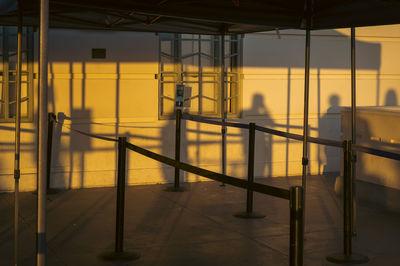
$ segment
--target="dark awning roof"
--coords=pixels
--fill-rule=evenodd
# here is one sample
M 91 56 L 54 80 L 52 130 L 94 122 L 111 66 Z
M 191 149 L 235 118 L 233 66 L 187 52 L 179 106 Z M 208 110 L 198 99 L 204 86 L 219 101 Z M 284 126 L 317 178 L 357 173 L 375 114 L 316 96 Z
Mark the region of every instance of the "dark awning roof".
M 287 28 L 300 29 L 305 28 L 305 9 L 307 1 L 303 0 L 110 0 L 50 0 L 50 27 L 63 28 L 117 30 L 163 32 L 200 33 L 217 34 L 222 33 L 240 33 L 269 30 L 276 28 Z M 308 0 L 313 3 L 311 11 L 312 19 L 311 29 L 324 29 L 392 24 L 400 23 L 400 0 Z M 38 25 L 39 9 L 39 1 L 25 0 L 19 0 L 24 11 L 24 25 Z M 0 24 L 15 24 L 16 11 L 0 16 Z

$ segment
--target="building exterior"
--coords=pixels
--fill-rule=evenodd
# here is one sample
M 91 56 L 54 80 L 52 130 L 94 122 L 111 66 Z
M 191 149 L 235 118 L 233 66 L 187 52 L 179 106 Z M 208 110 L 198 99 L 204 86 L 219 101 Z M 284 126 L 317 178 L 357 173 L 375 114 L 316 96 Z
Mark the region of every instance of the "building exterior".
M 55 113 L 60 123 L 54 127 L 51 175 L 51 187 L 72 188 L 110 186 L 115 185 L 117 160 L 116 143 L 91 138 L 72 132 L 71 128 L 108 137 L 126 136 L 130 142 L 163 155 L 174 157 L 175 125 L 173 117 L 176 83 L 182 83 L 191 87 L 190 113 L 221 118 L 221 38 L 216 36 L 64 30 L 49 30 L 49 110 Z M 259 125 L 302 135 L 304 76 L 304 31 L 288 30 L 289 31 L 255 33 L 242 36 L 225 36 L 225 62 L 227 74 L 228 119 L 244 123 L 253 122 Z M 350 106 L 350 29 L 316 31 L 312 32 L 309 135 L 337 140 L 341 139 L 340 118 L 341 107 Z M 392 26 L 357 28 L 357 106 L 397 105 L 400 88 L 400 36 L 399 25 Z M 38 34 L 32 29 L 26 29 L 24 42 L 23 111 L 21 158 L 21 190 L 34 190 L 36 186 L 37 157 L 37 137 L 35 124 L 37 120 L 37 46 Z M 13 191 L 13 162 L 14 150 L 13 97 L 16 41 L 15 30 L 2 27 L 2 65 L 0 125 L 0 191 Z M 257 132 L 256 137 L 255 175 L 259 177 L 301 175 L 302 143 Z M 184 128 L 181 160 L 214 171 L 221 171 L 221 127 L 184 121 Z M 173 180 L 173 168 L 128 151 L 128 184 L 167 183 Z M 227 174 L 245 179 L 247 172 L 247 131 L 229 127 L 227 134 Z M 340 150 L 310 144 L 309 173 L 340 172 Z M 184 181 L 205 180 L 201 177 L 183 173 Z

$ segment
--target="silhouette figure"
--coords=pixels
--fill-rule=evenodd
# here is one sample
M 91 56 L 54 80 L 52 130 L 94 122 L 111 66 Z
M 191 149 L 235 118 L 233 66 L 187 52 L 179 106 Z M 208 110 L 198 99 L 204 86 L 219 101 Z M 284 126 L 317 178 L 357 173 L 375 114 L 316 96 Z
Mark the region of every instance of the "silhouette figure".
M 256 131 L 255 160 L 255 177 L 270 177 L 272 174 L 272 166 L 271 162 L 272 158 L 272 135 L 261 132 Z M 270 128 L 275 126 L 275 124 L 271 118 L 268 110 L 264 103 L 264 96 L 260 94 L 255 94 L 252 101 L 252 105 L 250 109 L 244 111 L 246 117 L 251 118 L 249 122 L 253 122 L 260 126 L 266 127 Z M 242 138 L 242 142 L 244 154 L 244 157 L 247 164 L 248 144 L 248 138 Z M 251 121 L 253 117 L 257 117 L 259 119 Z M 256 167 L 260 165 L 264 165 L 261 167 Z
M 338 95 L 335 94 L 330 96 L 329 101 L 330 106 L 327 110 L 326 114 L 322 116 L 319 122 L 319 137 L 321 138 L 335 140 L 340 140 L 340 135 L 337 134 L 338 130 L 340 130 L 340 119 L 334 119 L 333 115 L 340 114 L 341 110 L 340 103 L 340 99 Z M 323 149 L 323 152 L 320 153 L 319 164 L 323 164 L 323 169 L 322 173 L 324 174 L 338 170 L 335 169 L 339 169 L 339 162 L 334 158 L 340 158 L 340 150 L 334 147 L 327 146 L 323 145 L 319 145 L 319 149 Z
M 398 106 L 397 95 L 395 91 L 393 90 L 395 89 L 391 89 L 387 91 L 385 99 L 385 106 Z

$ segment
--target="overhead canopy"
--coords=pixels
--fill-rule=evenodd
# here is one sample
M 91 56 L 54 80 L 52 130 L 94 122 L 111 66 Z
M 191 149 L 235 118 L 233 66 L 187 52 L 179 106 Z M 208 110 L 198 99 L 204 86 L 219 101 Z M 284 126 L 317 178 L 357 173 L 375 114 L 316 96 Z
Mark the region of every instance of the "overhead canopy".
M 92 29 L 155 32 L 167 32 L 217 34 L 243 33 L 270 30 L 276 28 L 304 29 L 305 25 L 306 14 L 311 14 L 311 29 L 330 29 L 334 28 L 394 24 L 400 23 L 400 1 L 395 0 L 274 0 L 50 0 L 50 27 L 57 28 Z M 24 14 L 24 25 L 39 26 L 39 9 L 40 1 L 20 0 L 20 4 Z M 0 14 L 0 24 L 7 25 L 16 24 L 16 11 L 3 10 L 0 4 Z M 9 4 L 18 0 L 4 0 Z M 306 12 L 307 2 L 311 8 Z

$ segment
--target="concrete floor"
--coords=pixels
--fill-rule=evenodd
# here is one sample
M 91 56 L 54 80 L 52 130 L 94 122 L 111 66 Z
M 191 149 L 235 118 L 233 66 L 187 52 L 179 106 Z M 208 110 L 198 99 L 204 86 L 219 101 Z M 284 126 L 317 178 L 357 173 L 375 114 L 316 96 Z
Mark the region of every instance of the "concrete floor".
M 48 196 L 47 223 L 47 265 L 231 265 L 288 265 L 289 229 L 289 208 L 288 201 L 255 193 L 254 210 L 267 216 L 263 219 L 247 220 L 235 218 L 231 214 L 245 210 L 246 191 L 230 186 L 221 187 L 217 182 L 186 183 L 187 192 L 164 192 L 165 185 L 152 185 L 128 187 L 126 191 L 125 232 L 125 250 L 138 252 L 142 255 L 139 260 L 130 262 L 108 262 L 97 258 L 103 252 L 113 250 L 115 226 L 115 188 L 84 189 L 64 191 Z M 342 206 L 341 199 L 336 197 L 333 191 L 334 176 L 310 176 L 307 188 L 306 228 L 304 258 L 304 265 L 334 265 L 326 261 L 325 256 L 334 253 L 342 251 Z M 353 251 L 370 257 L 370 262 L 364 265 L 400 265 L 400 214 L 386 211 L 378 206 L 360 202 L 358 210 L 358 236 L 353 239 Z M 32 193 L 21 193 L 19 265 L 35 265 L 35 229 L 36 195 Z M 13 194 L 2 193 L 0 197 L 0 265 L 13 265 Z M 256 181 L 285 188 L 299 184 L 301 179 L 297 177 L 288 178 L 269 178 Z

